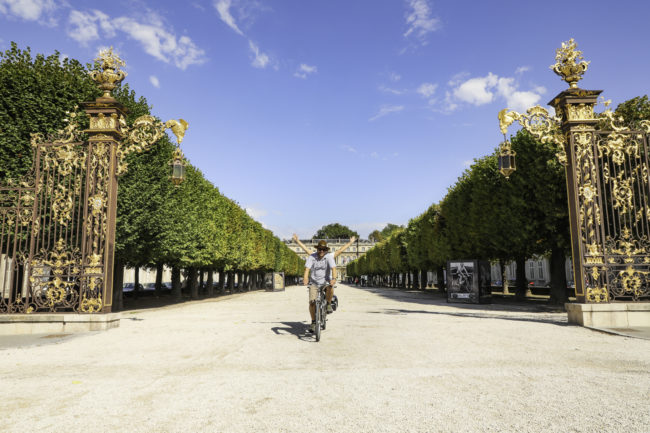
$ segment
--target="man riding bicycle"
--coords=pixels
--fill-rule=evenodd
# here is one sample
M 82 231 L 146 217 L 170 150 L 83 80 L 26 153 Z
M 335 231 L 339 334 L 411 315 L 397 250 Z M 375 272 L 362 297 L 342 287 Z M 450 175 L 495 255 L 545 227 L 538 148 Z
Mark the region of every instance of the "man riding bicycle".
M 328 285 L 326 292 L 327 310 L 328 314 L 333 312 L 331 304 L 333 293 L 332 286 L 336 283 L 337 273 L 336 266 L 333 254 L 327 254 L 329 248 L 326 241 L 320 240 L 317 246 L 317 252 L 309 255 L 306 261 L 303 281 L 307 284 L 309 291 L 309 309 L 312 322 L 310 328 L 311 333 L 315 331 L 315 301 L 317 297 L 319 286 Z
M 308 256 L 305 266 L 305 272 L 303 280 L 304 284 L 308 286 L 309 290 L 309 307 L 312 323 L 310 329 L 313 333 L 315 327 L 314 323 L 315 317 L 315 312 L 314 301 L 316 298 L 319 284 L 314 285 L 308 278 L 310 270 L 312 271 L 312 279 L 314 275 L 314 266 L 321 267 L 327 263 L 329 268 L 327 271 L 324 278 L 315 281 L 323 281 L 321 285 L 329 283 L 326 293 L 327 305 L 327 314 L 334 312 L 331 304 L 333 296 L 333 287 L 336 281 L 336 266 L 335 259 L 356 241 L 356 237 L 351 237 L 349 242 L 333 253 L 329 253 L 329 248 L 324 240 L 318 241 L 317 250 L 314 254 L 299 240 L 298 236 L 294 232 L 293 239 L 305 252 Z M 318 271 L 319 275 L 322 272 Z

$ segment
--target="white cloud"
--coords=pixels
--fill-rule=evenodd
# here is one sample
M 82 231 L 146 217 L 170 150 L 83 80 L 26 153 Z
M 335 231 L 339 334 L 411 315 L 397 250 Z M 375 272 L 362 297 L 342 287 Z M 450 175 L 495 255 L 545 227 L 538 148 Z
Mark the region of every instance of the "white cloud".
M 401 80 L 401 76 L 399 74 L 392 72 L 391 72 L 389 76 L 390 80 L 394 82 L 397 82 Z
M 347 145 L 341 145 L 340 147 L 345 150 L 351 153 L 357 153 L 357 151 L 354 147 Z
M 154 87 L 158 88 L 160 87 L 160 83 L 158 78 L 157 77 L 152 75 L 152 76 L 149 77 L 150 82 Z
M 230 8 L 232 4 L 232 0 L 219 0 L 214 2 L 214 6 L 219 14 L 220 19 L 225 23 L 238 34 L 243 36 L 244 35 L 237 25 L 234 18 L 230 12 Z
M 306 79 L 308 75 L 312 74 L 317 72 L 317 67 L 315 66 L 311 66 L 303 63 L 293 75 L 299 78 Z
M 375 159 L 379 158 L 379 154 L 376 152 L 371 152 L 370 157 Z
M 528 108 L 535 105 L 540 100 L 541 95 L 532 91 L 518 91 L 515 82 L 514 78 L 505 78 L 503 77 L 498 79 L 497 87 L 497 91 L 506 101 L 508 107 L 517 111 L 524 111 Z
M 46 15 L 54 10 L 56 6 L 53 0 L 0 0 L 0 14 L 16 17 L 28 21 L 35 21 L 40 20 Z
M 461 81 L 453 79 L 448 83 L 452 89 L 446 92 L 445 105 L 446 103 L 445 111 L 453 111 L 462 103 L 478 106 L 494 102 L 498 98 L 502 98 L 507 104 L 508 108 L 520 111 L 524 111 L 528 108 L 538 103 L 542 94 L 546 92 L 545 88 L 541 86 L 536 86 L 532 90 L 522 91 L 518 89 L 518 84 L 515 78 L 511 77 L 501 77 L 489 72 L 487 76 L 481 77 L 476 77 Z
M 465 168 L 470 168 L 474 161 L 472 160 L 465 160 L 464 162 L 463 160 L 462 166 Z
M 379 112 L 374 116 L 369 119 L 369 121 L 373 121 L 389 114 L 401 111 L 405 108 L 404 107 L 403 105 L 398 106 L 390 105 L 383 105 L 382 107 L 381 105 Z
M 448 82 L 449 87 L 450 86 L 455 86 L 459 84 L 465 80 L 465 79 L 471 75 L 467 72 L 460 72 L 452 76 L 452 77 Z
M 517 74 L 521 74 L 530 70 L 530 67 L 528 66 L 521 66 L 517 68 L 515 72 Z
M 267 66 L 270 61 L 270 57 L 266 54 L 261 52 L 259 48 L 256 44 L 249 40 L 249 47 L 253 54 L 254 58 L 251 63 L 254 67 L 263 69 Z
M 171 63 L 183 70 L 192 64 L 200 64 L 204 62 L 204 51 L 198 48 L 190 38 L 186 36 L 177 37 L 165 29 L 162 23 L 148 24 L 140 23 L 131 18 L 124 17 L 120 17 L 113 20 L 112 24 L 118 29 L 126 33 L 133 39 L 139 42 L 146 52 L 156 58 L 167 63 Z
M 254 219 L 257 220 L 262 217 L 267 215 L 268 213 L 266 210 L 252 207 L 246 207 L 245 210 L 248 214 L 250 216 Z
M 205 52 L 201 49 L 187 36 L 177 36 L 166 28 L 170 27 L 165 24 L 154 15 L 150 15 L 150 23 L 139 22 L 132 18 L 128 17 L 111 18 L 101 11 L 84 12 L 73 10 L 70 13 L 68 22 L 69 26 L 67 35 L 84 45 L 95 40 L 114 37 L 119 30 L 138 42 L 145 51 L 152 56 L 166 63 L 171 63 L 183 70 L 193 64 L 202 64 L 205 60 Z
M 383 85 L 381 85 L 380 87 L 379 85 L 379 90 L 385 93 L 388 93 L 396 95 L 401 95 L 405 92 L 402 90 L 396 89 L 387 87 Z
M 438 85 L 437 84 L 427 83 L 423 83 L 418 87 L 417 92 L 417 93 L 421 95 L 425 98 L 429 98 L 434 94 L 436 90 Z
M 213 4 L 217 11 L 221 20 L 229 26 L 233 31 L 242 36 L 246 36 L 240 28 L 231 12 L 231 7 L 233 7 L 233 0 L 214 0 Z M 244 21 L 251 20 L 251 15 L 256 11 L 266 9 L 263 4 L 253 0 L 244 2 L 236 1 L 235 7 L 237 11 L 239 19 Z M 264 69 L 271 63 L 271 59 L 268 54 L 261 52 L 258 45 L 249 39 L 249 49 L 252 53 L 251 65 L 256 68 Z M 315 72 L 315 66 L 312 72 L 309 65 L 301 65 L 301 69 L 293 75 L 305 79 L 309 73 Z M 275 61 L 272 68 L 278 71 L 279 67 Z M 303 66 L 307 69 L 303 70 Z
M 497 84 L 498 78 L 495 74 L 490 73 L 485 77 L 472 78 L 460 84 L 453 92 L 454 97 L 461 101 L 476 105 L 482 105 L 492 102 L 494 94 L 489 90 Z
M 431 16 L 431 9 L 427 0 L 406 0 L 408 7 L 408 11 L 405 16 L 408 27 L 407 31 L 404 33 L 404 37 L 408 37 L 412 34 L 415 34 L 422 44 L 426 44 L 425 38 L 427 34 L 437 30 L 440 28 L 440 20 Z
M 453 97 L 450 91 L 446 91 L 445 94 L 444 108 L 442 110 L 443 112 L 447 112 L 448 113 L 454 111 L 458 108 L 458 104 L 454 101 Z
M 69 28 L 66 34 L 83 45 L 86 45 L 90 42 L 100 39 L 100 29 L 104 31 L 105 37 L 111 37 L 115 36 L 115 30 L 110 20 L 109 16 L 102 12 L 97 10 L 88 13 L 75 10 L 71 10 L 68 21 Z

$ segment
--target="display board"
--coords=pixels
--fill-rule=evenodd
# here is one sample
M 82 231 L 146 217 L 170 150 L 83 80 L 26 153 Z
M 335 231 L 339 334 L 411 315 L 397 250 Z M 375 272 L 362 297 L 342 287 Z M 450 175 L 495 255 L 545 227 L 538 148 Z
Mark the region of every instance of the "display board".
M 283 272 L 275 272 L 271 273 L 266 273 L 265 275 L 264 286 L 266 290 L 273 291 L 280 291 L 285 290 L 285 281 Z
M 454 302 L 481 303 L 491 302 L 490 273 L 490 267 L 489 262 L 477 260 L 453 260 L 447 262 L 447 302 Z

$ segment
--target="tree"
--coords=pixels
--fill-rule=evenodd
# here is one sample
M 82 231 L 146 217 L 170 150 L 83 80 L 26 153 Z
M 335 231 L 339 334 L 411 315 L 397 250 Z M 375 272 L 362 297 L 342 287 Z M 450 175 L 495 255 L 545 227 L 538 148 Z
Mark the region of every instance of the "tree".
M 313 237 L 313 239 L 348 239 L 354 236 L 358 238 L 359 234 L 346 226 L 342 225 L 338 223 L 333 223 L 328 225 L 323 226 Z
M 383 238 L 381 231 L 377 230 L 375 230 L 371 232 L 368 237 L 369 240 L 375 242 L 379 242 L 384 239 Z
M 395 231 L 399 230 L 404 229 L 404 225 L 399 225 L 388 223 L 381 231 L 375 230 L 369 234 L 369 240 L 376 242 L 379 242 L 388 239 Z
M 64 128 L 66 113 L 74 111 L 76 106 L 81 102 L 95 99 L 101 93 L 89 76 L 84 66 L 76 60 L 67 58 L 61 59 L 58 51 L 47 57 L 41 54 L 32 57 L 30 49 L 21 50 L 14 41 L 6 52 L 0 52 L 0 162 L 0 181 L 21 176 L 32 167 L 32 151 L 29 138 L 31 133 L 41 133 L 45 136 Z
M 636 97 L 619 104 L 615 111 L 615 117 L 623 117 L 624 123 L 633 128 L 638 128 L 640 120 L 650 120 L 650 101 L 647 95 L 640 97 Z

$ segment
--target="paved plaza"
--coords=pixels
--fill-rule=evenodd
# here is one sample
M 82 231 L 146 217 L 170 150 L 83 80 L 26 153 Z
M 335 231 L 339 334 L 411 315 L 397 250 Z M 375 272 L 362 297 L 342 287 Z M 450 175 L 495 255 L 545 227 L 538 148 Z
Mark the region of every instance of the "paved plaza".
M 338 286 L 340 305 L 318 344 L 307 332 L 307 295 L 305 287 L 290 287 L 284 292 L 252 292 L 124 314 L 121 327 L 107 331 L 65 336 L 0 337 L 0 431 L 7 432 L 522 432 L 648 432 L 650 428 L 650 341 L 603 333 L 567 324 L 565 312 L 546 311 L 523 305 L 451 305 L 432 293 Z

